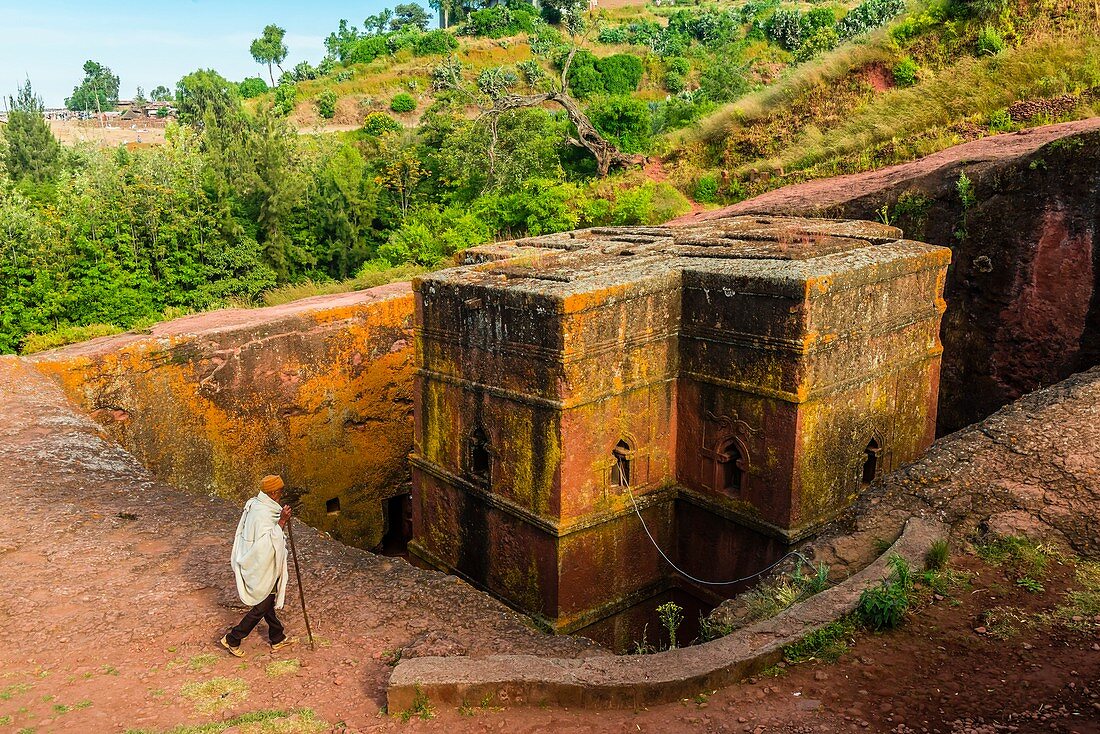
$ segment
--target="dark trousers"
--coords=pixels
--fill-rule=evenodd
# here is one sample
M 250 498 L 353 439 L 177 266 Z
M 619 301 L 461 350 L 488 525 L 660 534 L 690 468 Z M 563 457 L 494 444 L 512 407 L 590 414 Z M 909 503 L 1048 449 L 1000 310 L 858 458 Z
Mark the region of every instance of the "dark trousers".
M 245 637 L 249 635 L 262 618 L 268 626 L 270 644 L 277 644 L 286 638 L 283 625 L 275 614 L 275 605 L 276 595 L 274 590 L 265 600 L 251 609 L 242 619 L 239 624 L 226 635 L 228 643 L 234 647 L 238 647 Z

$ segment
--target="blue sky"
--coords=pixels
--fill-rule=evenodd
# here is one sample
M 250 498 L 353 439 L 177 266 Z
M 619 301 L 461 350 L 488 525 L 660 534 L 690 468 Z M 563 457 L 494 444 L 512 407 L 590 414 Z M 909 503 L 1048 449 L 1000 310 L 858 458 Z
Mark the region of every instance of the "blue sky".
M 6 99 L 28 76 L 37 93 L 45 99 L 47 106 L 61 106 L 81 79 L 83 62 L 91 58 L 110 67 L 121 78 L 121 97 L 130 98 L 139 84 L 147 93 L 160 83 L 172 88 L 180 77 L 198 68 L 213 68 L 234 81 L 260 73 L 262 68 L 252 60 L 247 47 L 267 23 L 274 22 L 286 29 L 289 53 L 285 68 L 304 59 L 316 64 L 324 55 L 323 40 L 344 17 L 358 27 L 366 16 L 402 0 L 372 0 L 357 3 L 314 0 L 287 2 L 280 0 L 147 0 L 143 2 L 123 2 L 119 0 L 86 0 L 77 3 L 58 0 L 0 0 L 0 92 Z

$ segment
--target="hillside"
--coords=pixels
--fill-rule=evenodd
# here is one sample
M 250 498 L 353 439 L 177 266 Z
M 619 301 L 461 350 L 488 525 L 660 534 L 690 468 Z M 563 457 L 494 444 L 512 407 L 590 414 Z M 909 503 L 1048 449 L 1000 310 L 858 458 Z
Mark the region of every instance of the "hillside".
M 362 27 L 335 20 L 319 66 L 283 58 L 284 72 L 273 89 L 259 76 L 234 83 L 207 69 L 188 74 L 175 85 L 179 124 L 121 150 L 78 143 L 63 154 L 49 135 L 2 135 L 6 164 L 0 177 L 0 246 L 12 256 L 0 262 L 0 352 L 27 352 L 106 333 L 145 327 L 166 317 L 230 305 L 274 304 L 300 297 L 376 285 L 446 264 L 460 249 L 485 242 L 591 226 L 654 224 L 805 180 L 881 168 L 982 136 L 1100 114 L 1100 34 L 1096 4 L 1083 0 L 891 0 L 801 3 L 755 0 L 713 4 L 617 3 L 588 12 L 557 4 L 538 12 L 521 0 L 462 12 L 448 30 L 428 30 L 428 19 L 404 7 L 367 18 Z M 41 114 L 29 86 L 20 93 L 25 121 Z

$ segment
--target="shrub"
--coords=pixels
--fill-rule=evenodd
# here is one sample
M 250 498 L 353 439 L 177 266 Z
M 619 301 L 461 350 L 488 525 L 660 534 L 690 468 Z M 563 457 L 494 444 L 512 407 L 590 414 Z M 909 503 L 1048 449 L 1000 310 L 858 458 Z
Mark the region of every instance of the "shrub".
M 838 35 L 843 41 L 867 32 L 881 25 L 894 16 L 902 12 L 905 8 L 905 0 L 866 0 L 859 5 L 849 11 L 837 25 Z
M 390 109 L 397 113 L 407 113 L 416 110 L 416 102 L 410 94 L 406 93 L 399 93 L 392 98 L 390 105 Z
M 350 44 L 344 59 L 347 64 L 369 63 L 379 57 L 389 53 L 385 36 L 369 36 L 357 40 Z
M 925 564 L 928 569 L 933 570 L 941 570 L 946 566 L 950 554 L 949 541 L 942 539 L 934 542 L 929 549 L 925 557 Z
M 643 101 L 628 96 L 605 97 L 590 104 L 587 111 L 594 126 L 613 141 L 623 152 L 630 153 L 642 152 L 648 148 L 652 131 L 652 116 L 648 105 Z
M 735 100 L 749 91 L 750 85 L 748 78 L 748 65 L 740 62 L 738 58 L 729 54 L 720 54 L 715 60 L 704 69 L 700 78 L 700 87 L 708 99 L 720 103 Z
M 802 40 L 802 15 L 798 10 L 778 9 L 764 25 L 764 29 L 768 39 L 777 45 L 789 51 L 799 48 Z
M 996 55 L 1005 50 L 1007 44 L 997 29 L 989 25 L 985 25 L 979 32 L 977 38 L 977 50 L 979 55 L 987 55 L 991 56 Z
M 382 135 L 387 132 L 395 132 L 402 128 L 401 124 L 385 113 L 376 111 L 366 115 L 361 131 L 367 135 L 376 137 Z
M 914 85 L 918 81 L 919 67 L 913 59 L 907 56 L 900 60 L 894 67 L 892 73 L 896 85 L 900 87 L 906 87 Z
M 297 87 L 293 82 L 280 80 L 280 82 L 275 89 L 274 100 L 274 111 L 280 115 L 288 115 L 293 109 L 297 99 Z
M 836 16 L 831 8 L 825 7 L 817 7 L 808 11 L 801 19 L 802 32 L 804 36 L 809 35 L 818 30 L 825 28 L 831 28 L 835 26 L 837 22 Z
M 319 70 L 308 63 L 308 61 L 301 61 L 291 70 L 290 74 L 294 81 L 307 81 L 317 79 L 320 75 Z
M 856 613 L 862 624 L 870 629 L 877 631 L 895 628 L 900 625 L 909 606 L 908 592 L 900 585 L 883 580 L 879 586 L 866 589 L 861 595 L 856 609 Z
M 673 94 L 678 94 L 687 88 L 687 81 L 684 75 L 673 72 L 667 72 L 664 79 L 664 85 L 666 90 Z
M 991 131 L 996 132 L 1006 132 L 1012 130 L 1013 126 L 1013 122 L 1011 117 L 1006 109 L 1000 109 L 990 113 L 988 117 L 988 125 Z
M 245 99 L 251 99 L 263 94 L 268 91 L 268 85 L 261 77 L 250 77 L 241 81 L 238 86 L 238 90 L 241 97 Z
M 643 74 L 643 63 L 638 57 L 631 54 L 616 54 L 596 60 L 595 67 L 602 77 L 604 89 L 611 95 L 628 94 L 637 89 Z
M 325 89 L 320 93 L 316 99 L 316 104 L 318 113 L 322 118 L 331 119 L 335 116 L 337 97 L 336 93 L 331 89 Z
M 573 95 L 581 99 L 597 95 L 605 91 L 603 77 L 595 66 L 598 60 L 591 52 L 584 50 L 578 50 L 575 54 L 569 68 L 568 79 L 569 88 Z M 559 61 L 564 64 L 565 56 Z
M 703 203 L 716 203 L 718 198 L 719 186 L 719 179 L 717 175 L 713 174 L 708 174 L 703 176 L 696 182 L 694 194 L 696 201 Z
M 414 45 L 414 53 L 419 56 L 436 55 L 444 55 L 458 48 L 458 42 L 453 35 L 442 29 L 430 31 L 419 36 Z
M 839 38 L 835 28 L 830 26 L 820 28 L 807 35 L 795 55 L 797 61 L 806 61 L 835 48 L 839 43 Z

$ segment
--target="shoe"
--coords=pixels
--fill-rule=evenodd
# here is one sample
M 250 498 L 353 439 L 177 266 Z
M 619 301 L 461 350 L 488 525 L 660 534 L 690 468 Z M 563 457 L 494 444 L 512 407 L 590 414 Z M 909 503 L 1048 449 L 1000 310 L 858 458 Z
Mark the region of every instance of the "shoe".
M 220 640 L 220 645 L 224 648 L 231 654 L 236 657 L 244 657 L 244 653 L 239 646 L 235 647 L 230 644 L 226 636 L 223 636 Z
M 279 642 L 271 644 L 271 650 L 274 652 L 284 648 L 296 645 L 299 641 L 298 637 L 288 637 Z

